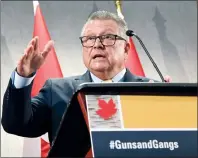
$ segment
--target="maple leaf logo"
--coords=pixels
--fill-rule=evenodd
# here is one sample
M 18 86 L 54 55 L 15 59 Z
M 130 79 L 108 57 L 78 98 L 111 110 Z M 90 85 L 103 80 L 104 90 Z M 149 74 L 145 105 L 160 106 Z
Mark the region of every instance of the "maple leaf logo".
M 100 99 L 98 99 L 98 104 L 100 108 L 100 109 L 95 112 L 102 118 L 106 120 L 106 119 L 110 119 L 117 111 L 116 106 L 112 99 L 109 100 L 108 103 L 104 100 Z

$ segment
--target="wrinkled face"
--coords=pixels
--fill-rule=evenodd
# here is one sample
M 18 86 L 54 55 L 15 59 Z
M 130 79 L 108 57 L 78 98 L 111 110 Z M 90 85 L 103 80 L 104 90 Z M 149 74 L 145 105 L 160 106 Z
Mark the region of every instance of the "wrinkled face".
M 125 61 L 127 57 L 129 46 L 127 42 L 123 40 L 116 40 L 115 44 L 112 46 L 106 46 L 102 45 L 101 41 L 97 38 L 95 43 L 92 47 L 86 48 L 88 47 L 83 47 L 83 60 L 86 67 L 92 72 L 96 71 L 101 72 L 112 72 L 110 71 L 118 72 L 124 68 L 125 62 Z M 111 20 L 93 20 L 85 26 L 85 30 L 83 36 L 97 36 L 110 34 L 119 35 L 119 27 L 117 23 L 115 21 Z

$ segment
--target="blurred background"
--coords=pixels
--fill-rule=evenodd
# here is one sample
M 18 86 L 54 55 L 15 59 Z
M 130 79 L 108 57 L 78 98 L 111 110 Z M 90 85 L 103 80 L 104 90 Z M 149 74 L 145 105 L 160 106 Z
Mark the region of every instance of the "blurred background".
M 171 76 L 173 82 L 186 82 L 188 83 L 197 82 L 197 1 L 122 1 L 122 12 L 130 30 L 131 28 L 142 40 L 164 76 L 167 75 Z M 84 73 L 85 69 L 82 60 L 81 45 L 79 39 L 81 30 L 87 18 L 93 11 L 102 10 L 112 11 L 116 13 L 116 9 L 114 1 L 41 1 L 40 6 L 46 22 L 51 37 L 55 42 L 55 48 L 64 76 L 70 76 Z M 32 37 L 34 20 L 32 1 L 1 1 L 1 101 L 11 74 L 14 69 L 26 46 Z M 23 148 L 24 142 L 23 138 L 11 135 L 4 132 L 1 127 L 1 157 L 21 157 L 23 154 Z M 133 39 L 146 76 L 155 79 L 160 80 L 160 79 L 144 51 L 136 39 Z

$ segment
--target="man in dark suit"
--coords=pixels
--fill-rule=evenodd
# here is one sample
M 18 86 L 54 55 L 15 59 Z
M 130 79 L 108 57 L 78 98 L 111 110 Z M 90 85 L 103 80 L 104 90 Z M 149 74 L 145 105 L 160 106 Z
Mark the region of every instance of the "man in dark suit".
M 127 58 L 129 47 L 125 33 L 127 30 L 127 26 L 124 20 L 123 20 L 116 15 L 105 11 L 99 11 L 92 14 L 82 29 L 80 40 L 82 44 L 83 58 L 84 63 L 88 70 L 86 73 L 80 76 L 74 76 L 66 78 L 56 79 L 48 79 L 45 84 L 36 97 L 31 98 L 31 92 L 32 86 L 36 72 L 43 63 L 47 55 L 53 46 L 53 42 L 49 41 L 46 45 L 45 49 L 41 52 L 38 48 L 38 38 L 36 37 L 31 40 L 26 49 L 14 72 L 13 72 L 3 99 L 3 103 L 2 126 L 6 132 L 20 136 L 27 137 L 38 137 L 48 132 L 50 144 L 54 138 L 64 112 L 67 108 L 67 106 L 70 101 L 72 96 L 79 84 L 87 82 L 94 82 L 99 83 L 105 80 L 110 80 L 113 82 L 148 82 L 149 78 L 140 77 L 133 75 L 129 70 L 125 68 L 125 62 Z M 83 142 L 84 137 L 78 141 L 83 147 Z

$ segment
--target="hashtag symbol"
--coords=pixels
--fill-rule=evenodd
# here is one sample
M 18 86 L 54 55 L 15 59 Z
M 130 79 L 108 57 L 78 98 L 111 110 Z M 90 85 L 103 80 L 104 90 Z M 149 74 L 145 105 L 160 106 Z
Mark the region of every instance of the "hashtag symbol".
M 115 147 L 115 143 L 112 139 L 109 144 L 110 149 L 114 149 Z

